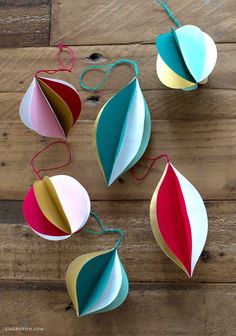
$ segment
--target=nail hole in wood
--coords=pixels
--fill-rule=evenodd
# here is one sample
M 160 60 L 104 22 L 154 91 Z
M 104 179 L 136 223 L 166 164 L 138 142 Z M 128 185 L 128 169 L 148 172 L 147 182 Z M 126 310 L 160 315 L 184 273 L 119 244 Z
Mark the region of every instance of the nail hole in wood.
M 88 60 L 93 62 L 97 62 L 103 58 L 102 54 L 98 53 L 92 53 L 91 55 L 86 58 Z
M 94 105 L 98 104 L 97 103 L 100 99 L 100 97 L 98 96 L 93 95 L 95 96 L 91 96 L 86 99 L 86 103 Z
M 205 250 L 204 249 L 201 255 L 201 259 L 205 262 L 207 262 L 211 259 L 211 255 L 209 251 Z

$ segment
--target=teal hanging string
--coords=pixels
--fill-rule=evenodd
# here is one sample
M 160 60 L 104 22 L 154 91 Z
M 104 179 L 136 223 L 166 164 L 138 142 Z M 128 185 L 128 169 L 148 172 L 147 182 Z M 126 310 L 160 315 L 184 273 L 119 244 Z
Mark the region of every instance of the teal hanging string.
M 182 27 L 181 26 L 180 23 L 175 17 L 168 7 L 165 0 L 156 0 L 156 3 L 160 5 L 166 12 L 168 15 L 178 28 Z
M 138 77 L 138 64 L 134 61 L 125 59 L 121 59 L 113 63 L 105 65 L 93 65 L 85 67 L 80 76 L 80 86 L 84 89 L 89 91 L 93 91 L 97 90 L 101 87 L 102 87 L 105 82 L 107 81 L 108 77 L 111 72 L 117 65 L 124 64 L 130 64 L 134 66 L 135 76 L 136 77 Z M 97 69 L 106 69 L 103 80 L 96 85 L 91 87 L 86 85 L 83 83 L 83 79 L 87 72 L 92 70 L 96 70 Z
M 97 214 L 91 211 L 90 213 L 91 217 L 92 217 L 96 220 L 99 225 L 101 229 L 100 231 L 95 231 L 90 229 L 86 229 L 82 231 L 85 232 L 90 233 L 98 235 L 110 233 L 116 233 L 120 235 L 120 237 L 114 247 L 114 249 L 117 249 L 121 242 L 123 238 L 123 230 L 119 228 L 110 229 L 106 228 L 102 221 L 100 219 Z

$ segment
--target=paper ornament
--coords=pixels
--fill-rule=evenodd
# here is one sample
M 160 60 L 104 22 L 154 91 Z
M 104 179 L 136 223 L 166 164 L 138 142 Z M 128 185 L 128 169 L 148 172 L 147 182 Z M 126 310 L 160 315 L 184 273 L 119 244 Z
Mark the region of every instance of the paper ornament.
M 197 88 L 199 84 L 205 84 L 207 81 L 210 74 L 213 70 L 215 66 L 217 58 L 217 51 L 216 46 L 212 38 L 198 27 L 191 25 L 186 25 L 181 27 L 179 21 L 174 16 L 168 7 L 165 0 L 155 0 L 166 12 L 179 29 L 174 30 L 172 27 L 171 32 L 165 33 L 158 36 L 156 40 L 156 46 L 158 54 L 156 67 L 158 79 L 166 86 L 175 89 L 181 89 L 189 91 Z
M 161 35 L 157 37 L 156 44 L 157 50 L 158 52 L 156 68 L 158 77 L 164 85 L 171 88 L 189 90 L 196 89 L 199 83 L 202 84 L 206 83 L 208 77 L 213 70 L 215 66 L 217 58 L 217 51 L 215 43 L 209 35 L 201 31 L 198 27 L 191 25 L 186 25 L 175 30 L 172 28 L 170 33 L 161 34 Z
M 118 255 L 117 249 L 115 248 L 111 250 L 96 252 L 83 255 L 73 260 L 68 269 L 66 275 L 66 285 L 78 317 L 81 317 L 90 314 L 106 312 L 114 309 L 121 305 L 127 297 L 129 289 L 128 279 L 126 273 Z
M 69 83 L 65 81 L 57 79 L 53 79 L 39 76 L 41 72 L 50 74 L 62 71 L 71 71 L 74 64 L 74 58 L 72 58 L 72 64 L 71 68 L 66 68 L 58 56 L 58 60 L 63 67 L 57 70 L 41 70 L 37 72 L 32 82 L 24 96 L 21 102 L 19 111 L 22 122 L 29 128 L 43 136 L 49 137 L 66 138 L 71 129 L 80 115 L 81 107 L 81 100 L 75 88 Z M 69 47 L 67 47 L 72 55 L 74 57 L 73 52 Z M 61 47 L 58 54 L 59 55 L 63 48 Z
M 32 187 L 28 190 L 23 203 L 23 213 L 26 221 L 34 232 L 43 238 L 50 240 L 62 240 L 68 238 L 73 234 L 80 231 L 87 222 L 90 212 L 90 200 L 87 192 L 83 186 L 74 178 L 66 175 L 57 175 L 50 177 L 45 176 L 42 180 L 35 181 Z
M 201 196 L 191 183 L 168 161 L 162 177 L 152 197 L 150 208 L 150 216 L 152 231 L 157 242 L 165 253 L 171 259 L 191 278 L 195 267 L 206 241 L 208 228 L 208 221 L 206 209 Z
M 94 146 L 97 154 L 97 159 L 108 187 L 120 176 L 137 163 L 144 153 L 149 142 L 151 130 L 151 120 L 148 106 L 140 88 L 138 77 L 138 67 L 136 62 L 128 60 L 120 60 L 114 63 L 103 66 L 94 66 L 86 67 L 83 72 L 80 79 L 80 83 L 83 88 L 89 90 L 93 90 L 98 88 L 102 85 L 113 68 L 119 64 L 124 63 L 130 63 L 134 65 L 136 74 L 133 80 L 119 92 L 109 99 L 99 112 L 95 123 L 93 139 Z M 86 72 L 90 70 L 104 67 L 108 69 L 104 80 L 98 85 L 92 88 L 84 85 L 82 80 Z

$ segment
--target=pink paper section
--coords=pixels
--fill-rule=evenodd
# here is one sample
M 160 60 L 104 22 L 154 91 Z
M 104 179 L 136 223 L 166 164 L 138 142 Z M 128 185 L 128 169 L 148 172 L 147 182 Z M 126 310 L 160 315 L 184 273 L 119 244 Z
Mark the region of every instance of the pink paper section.
M 68 235 L 56 227 L 49 221 L 47 219 L 43 214 L 36 200 L 36 199 L 33 187 L 31 187 L 28 191 L 25 197 L 23 205 L 23 211 L 24 217 L 26 221 L 32 229 L 39 233 L 50 236 L 63 236 Z
M 57 175 L 49 178 L 52 182 L 63 209 L 69 222 L 71 227 L 72 233 L 76 232 L 82 228 L 86 223 L 90 213 L 90 200 L 87 192 L 81 184 L 77 180 L 72 177 L 65 175 Z
M 32 97 L 31 104 L 31 118 L 33 129 L 43 136 L 54 137 L 64 138 L 65 136 L 63 131 L 53 111 L 50 106 L 39 85 L 36 78 L 35 80 L 36 82 Z

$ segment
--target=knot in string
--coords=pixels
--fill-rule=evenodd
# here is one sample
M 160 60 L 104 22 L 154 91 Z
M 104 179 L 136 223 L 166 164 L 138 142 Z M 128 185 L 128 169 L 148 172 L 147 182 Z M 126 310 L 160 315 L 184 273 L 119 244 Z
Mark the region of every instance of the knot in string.
M 135 175 L 133 167 L 131 170 L 130 171 L 130 172 L 132 176 L 135 180 L 139 181 L 139 182 L 144 180 L 150 172 L 152 168 L 156 161 L 162 158 L 165 158 L 168 164 L 170 161 L 169 156 L 165 153 L 163 154 L 161 154 L 153 158 L 145 156 L 143 156 L 141 160 L 139 162 L 143 161 L 144 160 L 151 161 L 151 163 L 144 175 L 139 177 Z
M 60 68 L 56 69 L 42 69 L 37 71 L 35 75 L 36 76 L 37 76 L 41 73 L 54 74 L 58 72 L 71 72 L 74 66 L 75 62 L 75 57 L 73 49 L 68 46 L 63 45 L 60 41 L 58 44 L 58 48 L 57 59 L 60 66 Z M 71 57 L 71 64 L 70 66 L 66 66 L 61 59 L 61 54 L 64 50 L 68 51 Z
M 71 149 L 68 143 L 64 141 L 58 140 L 47 145 L 35 154 L 34 155 L 30 161 L 31 167 L 36 176 L 41 180 L 42 180 L 42 176 L 40 174 L 41 172 L 46 171 L 54 170 L 66 167 L 70 163 L 72 158 Z M 61 144 L 65 145 L 68 150 L 69 155 L 68 160 L 64 164 L 48 168 L 42 168 L 38 170 L 35 168 L 34 164 L 34 160 L 42 153 L 50 147 L 56 144 Z
M 100 231 L 93 231 L 95 230 L 88 229 L 82 230 L 85 232 L 99 235 L 103 234 L 112 233 L 116 233 L 120 235 L 120 237 L 114 247 L 114 249 L 117 249 L 121 242 L 123 238 L 123 230 L 120 228 L 116 228 L 110 229 L 105 227 L 105 226 L 96 213 L 95 213 L 91 211 L 90 213 L 91 217 L 93 217 L 99 225 L 101 229 Z
M 178 28 L 182 27 L 181 26 L 180 23 L 168 7 L 165 0 L 156 0 L 156 3 L 160 5 L 166 12 L 168 15 Z
M 79 82 L 80 82 L 80 86 L 84 89 L 89 91 L 93 91 L 97 90 L 101 87 L 102 87 L 105 82 L 107 81 L 108 77 L 111 72 L 117 65 L 124 64 L 130 64 L 134 66 L 135 76 L 136 77 L 138 77 L 138 64 L 134 61 L 125 59 L 121 59 L 113 63 L 105 65 L 93 65 L 85 67 L 81 74 Z M 85 85 L 83 81 L 84 77 L 88 71 L 95 70 L 97 69 L 105 69 L 106 71 L 104 75 L 104 77 L 101 82 L 94 86 L 89 86 Z

